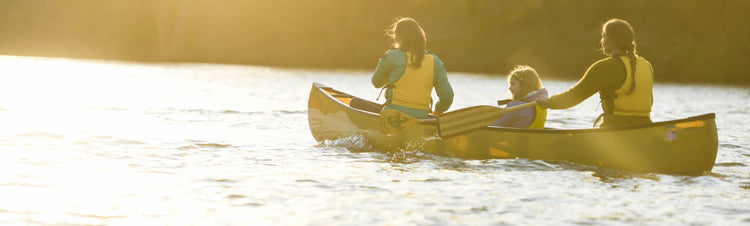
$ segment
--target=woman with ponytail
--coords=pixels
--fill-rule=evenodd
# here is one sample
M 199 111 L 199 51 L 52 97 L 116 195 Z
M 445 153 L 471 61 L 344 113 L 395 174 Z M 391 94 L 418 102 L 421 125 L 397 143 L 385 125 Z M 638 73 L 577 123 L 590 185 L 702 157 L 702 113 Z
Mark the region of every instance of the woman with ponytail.
M 386 33 L 394 40 L 393 48 L 387 51 L 384 56 L 380 58 L 371 80 L 375 87 L 385 89 L 385 96 L 386 100 L 383 109 L 393 109 L 407 114 L 416 118 L 429 118 L 432 108 L 432 91 L 434 87 L 439 99 L 435 104 L 433 115 L 440 114 L 448 110 L 452 103 L 454 94 L 451 86 L 447 78 L 447 74 L 442 62 L 438 57 L 425 50 L 426 44 L 425 32 L 413 18 L 397 18 Z
M 651 123 L 650 113 L 653 102 L 652 90 L 653 84 L 653 69 L 649 61 L 636 54 L 636 46 L 634 29 L 627 21 L 619 19 L 610 19 L 602 27 L 601 49 L 607 57 L 596 62 L 589 67 L 581 79 L 571 88 L 561 93 L 548 98 L 542 97 L 536 100 L 540 105 L 552 109 L 564 109 L 572 107 L 582 102 L 596 93 L 600 95 L 603 112 L 593 124 L 599 127 L 616 127 Z

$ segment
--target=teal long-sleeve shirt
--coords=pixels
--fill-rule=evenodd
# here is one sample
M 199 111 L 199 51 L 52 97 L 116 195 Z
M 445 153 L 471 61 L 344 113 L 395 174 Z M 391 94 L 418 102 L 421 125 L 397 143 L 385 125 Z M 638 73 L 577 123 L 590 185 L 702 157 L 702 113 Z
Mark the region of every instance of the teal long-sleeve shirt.
M 408 62 L 407 56 L 404 51 L 397 49 L 393 49 L 386 52 L 386 53 L 379 61 L 375 71 L 372 77 L 372 83 L 376 88 L 380 88 L 388 84 L 392 84 L 399 80 L 403 75 L 406 69 Z M 454 95 L 453 90 L 448 80 L 446 71 L 443 63 L 438 57 L 433 54 L 434 60 L 433 89 L 434 88 L 439 99 L 435 105 L 435 111 L 441 113 L 447 111 L 452 104 Z M 386 98 L 389 99 L 392 97 L 392 92 L 389 88 L 386 94 Z M 429 54 L 427 51 L 425 54 Z

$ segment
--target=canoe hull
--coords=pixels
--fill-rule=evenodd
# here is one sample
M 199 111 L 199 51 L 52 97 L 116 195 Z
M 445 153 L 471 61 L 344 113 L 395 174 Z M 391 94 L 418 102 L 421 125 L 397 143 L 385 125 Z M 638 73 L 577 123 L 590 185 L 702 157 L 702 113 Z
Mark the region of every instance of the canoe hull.
M 718 147 L 718 137 L 713 113 L 684 119 L 631 127 L 611 129 L 531 129 L 487 127 L 464 134 L 447 138 L 438 138 L 435 120 L 428 120 L 412 126 L 400 133 L 392 136 L 387 136 L 379 131 L 379 117 L 377 113 L 358 109 L 350 106 L 363 100 L 314 82 L 308 102 L 308 120 L 313 137 L 318 141 L 331 140 L 354 136 L 363 136 L 374 147 L 382 151 L 396 151 L 405 148 L 472 159 L 509 158 L 524 158 L 542 160 L 566 161 L 581 164 L 640 172 L 653 172 L 683 174 L 693 174 L 711 171 L 714 164 Z

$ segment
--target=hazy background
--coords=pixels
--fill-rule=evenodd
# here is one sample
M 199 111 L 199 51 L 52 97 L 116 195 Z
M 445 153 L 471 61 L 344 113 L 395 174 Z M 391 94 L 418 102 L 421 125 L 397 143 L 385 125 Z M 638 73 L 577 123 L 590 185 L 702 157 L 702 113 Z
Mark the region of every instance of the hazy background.
M 403 16 L 416 18 L 427 32 L 429 49 L 444 61 L 448 70 L 496 74 L 508 72 L 516 64 L 528 64 L 538 69 L 544 78 L 574 79 L 580 77 L 590 64 L 603 56 L 598 50 L 601 24 L 611 17 L 629 20 L 636 30 L 638 53 L 651 61 L 655 68 L 658 81 L 750 84 L 750 24 L 750 1 L 738 0 L 709 1 L 705 0 L 645 0 L 625 1 L 603 0 L 389 0 L 367 1 L 345 0 L 258 0 L 30 0 L 2 0 L 0 4 L 0 54 L 150 61 L 186 62 L 209 62 L 296 67 L 374 69 L 378 59 L 392 43 L 383 33 L 395 17 Z

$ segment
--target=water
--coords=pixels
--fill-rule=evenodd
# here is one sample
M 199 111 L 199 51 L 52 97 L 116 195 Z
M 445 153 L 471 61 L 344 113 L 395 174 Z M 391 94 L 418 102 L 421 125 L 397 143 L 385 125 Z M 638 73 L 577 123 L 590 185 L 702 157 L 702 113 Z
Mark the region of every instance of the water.
M 360 97 L 375 100 L 378 90 L 369 85 L 369 71 L 327 71 L 210 64 L 153 64 L 24 57 L 0 56 L 0 170 L 0 225 L 418 225 L 537 225 L 541 224 L 750 225 L 750 103 L 749 86 L 656 84 L 653 119 L 659 121 L 717 112 L 719 151 L 713 171 L 696 177 L 611 171 L 563 162 L 534 161 L 525 159 L 469 160 L 425 154 L 415 150 L 387 154 L 375 151 L 360 137 L 315 143 L 307 127 L 306 105 L 311 82 L 319 82 Z M 475 74 L 450 73 L 450 79 L 457 94 L 453 109 L 478 104 L 489 104 L 508 95 L 503 79 Z M 574 108 L 550 112 L 547 126 L 561 128 L 588 128 L 599 113 L 596 96 Z M 552 94 L 571 86 L 574 81 L 543 81 Z

